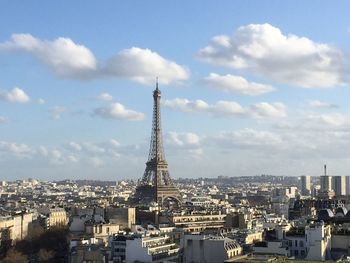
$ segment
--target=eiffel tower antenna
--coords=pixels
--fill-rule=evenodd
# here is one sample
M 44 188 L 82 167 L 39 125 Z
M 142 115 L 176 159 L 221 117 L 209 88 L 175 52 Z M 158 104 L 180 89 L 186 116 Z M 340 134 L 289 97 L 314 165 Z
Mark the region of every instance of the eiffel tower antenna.
M 150 148 L 145 170 L 141 181 L 138 187 L 137 187 L 135 196 L 141 200 L 151 200 L 157 202 L 160 207 L 166 198 L 171 198 L 180 202 L 181 197 L 178 189 L 174 185 L 170 176 L 168 168 L 168 164 L 165 158 L 162 136 L 161 123 L 161 113 L 160 109 L 161 105 L 160 101 L 161 97 L 161 92 L 158 86 L 158 76 L 156 79 L 156 88 L 153 92 L 153 109 L 152 128 Z

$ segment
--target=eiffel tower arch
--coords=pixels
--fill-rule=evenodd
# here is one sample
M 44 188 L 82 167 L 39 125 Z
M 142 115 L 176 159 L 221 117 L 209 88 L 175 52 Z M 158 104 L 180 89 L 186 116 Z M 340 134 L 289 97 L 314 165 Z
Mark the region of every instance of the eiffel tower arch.
M 175 186 L 170 176 L 168 168 L 168 164 L 165 158 L 162 136 L 161 125 L 161 118 L 160 105 L 161 93 L 158 87 L 158 81 L 156 82 L 156 88 L 153 92 L 153 101 L 154 99 L 153 109 L 152 130 L 149 154 L 144 173 L 136 189 L 135 198 L 138 203 L 144 203 L 157 202 L 159 207 L 163 207 L 164 202 L 168 199 L 175 200 L 179 205 L 181 202 L 181 195 L 179 191 Z

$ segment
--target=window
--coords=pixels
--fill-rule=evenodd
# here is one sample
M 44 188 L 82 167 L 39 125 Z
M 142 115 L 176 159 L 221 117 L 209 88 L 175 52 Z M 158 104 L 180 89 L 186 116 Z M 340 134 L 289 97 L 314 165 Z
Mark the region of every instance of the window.
M 295 256 L 297 257 L 299 255 L 298 250 L 295 250 Z
M 300 240 L 299 243 L 299 247 L 304 247 L 304 244 L 302 240 Z
M 299 241 L 295 240 L 295 247 L 298 247 L 298 242 Z

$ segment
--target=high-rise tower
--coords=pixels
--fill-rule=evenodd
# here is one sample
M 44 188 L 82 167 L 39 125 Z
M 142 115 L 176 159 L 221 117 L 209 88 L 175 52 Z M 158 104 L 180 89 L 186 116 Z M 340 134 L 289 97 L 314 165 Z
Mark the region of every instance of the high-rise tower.
M 309 196 L 311 193 L 311 177 L 308 175 L 305 175 L 301 176 L 301 194 L 307 196 Z
M 169 174 L 167 161 L 165 159 L 162 137 L 161 126 L 161 120 L 160 105 L 161 93 L 158 87 L 158 81 L 156 82 L 156 88 L 153 92 L 153 96 L 154 102 L 153 109 L 152 130 L 149 154 L 144 174 L 136 190 L 135 197 L 140 203 L 148 203 L 153 201 L 157 202 L 160 207 L 162 207 L 165 200 L 170 199 L 180 202 L 181 200 L 181 196 L 178 189 L 174 185 Z
M 346 176 L 335 176 L 333 177 L 333 181 L 334 191 L 336 196 L 343 196 L 347 195 L 347 189 Z

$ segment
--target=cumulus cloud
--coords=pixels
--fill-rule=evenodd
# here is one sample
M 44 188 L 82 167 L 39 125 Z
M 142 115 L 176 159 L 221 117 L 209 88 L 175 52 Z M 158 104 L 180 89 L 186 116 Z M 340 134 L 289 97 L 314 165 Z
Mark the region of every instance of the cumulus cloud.
M 307 116 L 307 119 L 313 121 L 318 124 L 324 125 L 324 124 L 332 126 L 341 126 L 347 123 L 348 123 L 348 119 L 344 114 L 338 113 L 331 113 L 329 114 L 311 114 Z
M 109 60 L 106 65 L 105 71 L 108 75 L 128 78 L 143 84 L 154 84 L 155 80 L 155 76 L 159 76 L 159 84 L 169 84 L 173 82 L 182 81 L 189 78 L 189 71 L 183 66 L 181 66 L 172 61 L 164 59 L 159 54 L 148 49 L 143 49 L 136 47 L 131 47 L 133 48 L 123 50 L 114 57 Z
M 0 141 L 0 152 L 2 152 L 6 154 L 11 154 L 20 157 L 29 157 L 34 151 L 31 147 L 26 144 L 21 143 L 9 142 L 4 141 Z
M 24 176 L 28 175 L 28 170 L 32 170 L 38 168 L 45 170 L 50 169 L 50 178 L 55 171 L 59 171 L 58 178 L 62 175 L 62 171 L 67 172 L 68 176 L 74 176 L 76 169 L 86 168 L 84 174 L 92 172 L 93 168 L 97 168 L 103 166 L 111 172 L 115 177 L 115 167 L 123 166 L 125 161 L 132 162 L 137 165 L 146 160 L 146 144 L 141 145 L 132 145 L 122 144 L 114 139 L 99 142 L 83 141 L 82 142 L 72 141 L 64 143 L 60 145 L 33 145 L 16 142 L 0 141 L 0 160 L 3 164 L 5 170 L 8 166 L 11 170 L 14 164 L 18 164 L 18 158 L 21 162 L 20 169 L 16 169 L 16 173 L 18 177 L 18 171 L 22 170 Z M 59 166 L 59 170 L 55 168 Z
M 68 151 L 69 152 L 62 150 L 64 149 L 52 148 L 48 148 L 44 146 L 40 146 L 37 151 L 38 155 L 39 155 L 45 158 L 48 162 L 49 163 L 55 165 L 63 165 L 69 163 L 77 163 L 79 162 L 79 158 L 75 155 Z
M 54 165 L 71 164 L 80 162 L 84 162 L 88 164 L 92 164 L 91 160 L 97 159 L 101 160 L 101 165 L 105 162 L 102 160 L 115 159 L 120 157 L 119 151 L 123 151 L 125 146 L 120 146 L 116 140 L 112 139 L 112 140 L 104 142 L 77 142 L 73 141 L 63 144 L 62 146 L 50 147 L 43 146 L 37 147 L 36 151 L 37 155 L 43 157 L 48 160 L 49 163 Z M 132 154 L 132 151 L 128 152 Z
M 217 89 L 222 90 L 228 92 L 232 92 L 244 95 L 254 96 L 263 94 L 268 93 L 274 91 L 274 88 L 270 85 L 263 84 L 252 82 L 250 82 L 243 77 L 229 74 L 225 75 L 219 75 L 215 73 L 210 73 L 204 80 L 206 84 Z
M 165 140 L 167 144 L 182 147 L 186 147 L 190 146 L 191 147 L 200 145 L 200 138 L 197 134 L 190 132 L 179 133 L 173 131 L 171 132 L 166 133 Z
M 208 140 L 217 144 L 221 147 L 226 148 L 234 147 L 249 148 L 259 147 L 263 146 L 263 147 L 281 144 L 283 139 L 278 135 L 269 131 L 260 131 L 252 129 L 247 128 L 242 130 L 232 131 L 223 131 L 216 135 L 211 137 L 210 136 Z
M 252 116 L 257 118 L 266 117 L 275 117 L 279 118 L 286 117 L 287 115 L 286 106 L 282 103 L 278 102 L 274 103 L 260 102 L 262 103 L 257 103 L 251 106 L 249 110 L 248 109 L 248 114 Z
M 101 93 L 101 94 L 97 96 L 97 100 L 104 101 L 111 101 L 113 100 L 113 96 L 108 93 Z
M 21 89 L 17 87 L 16 87 L 9 91 L 1 90 L 0 91 L 0 99 L 5 101 L 17 103 L 26 103 L 30 101 L 30 97 Z
M 106 107 L 102 107 L 98 108 L 95 109 L 93 115 L 105 118 L 114 119 L 126 120 L 133 121 L 139 121 L 144 119 L 145 117 L 144 113 L 143 113 L 128 109 L 123 105 L 119 103 L 115 102 L 117 103 L 113 103 Z
M 47 66 L 58 76 L 70 78 L 83 78 L 90 77 L 97 69 L 97 62 L 95 57 L 91 51 L 87 48 L 85 46 L 74 43 L 71 39 L 61 37 L 51 41 L 41 40 L 29 34 L 12 34 L 11 40 L 0 44 L 0 51 L 8 51 L 17 52 L 15 51 L 25 52 L 30 54 Z
M 320 101 L 318 100 L 312 100 L 308 102 L 308 105 L 313 108 L 336 108 L 339 106 L 337 105 L 332 103 Z
M 118 140 L 112 139 L 109 141 L 110 145 L 111 145 L 116 148 L 119 148 L 121 144 L 119 143 L 121 142 L 116 141 Z
M 138 153 L 139 149 L 137 145 L 123 145 L 115 139 L 111 139 L 103 142 L 75 142 L 73 141 L 66 144 L 64 148 L 68 151 L 75 154 L 79 154 L 80 157 L 84 156 L 85 157 L 93 157 L 97 156 L 105 158 L 118 158 L 122 155 L 132 155 Z
M 269 24 L 250 24 L 239 28 L 233 36 L 222 35 L 214 37 L 209 45 L 198 52 L 198 57 L 203 61 L 213 64 L 240 70 L 245 70 L 258 75 L 270 78 L 275 81 L 305 88 L 314 88 L 333 87 L 345 83 L 345 61 L 343 52 L 339 49 L 329 44 L 315 42 L 305 37 L 301 37 L 291 34 L 285 35 L 277 28 Z
M 60 37 L 52 41 L 39 39 L 29 34 L 13 34 L 10 40 L 0 44 L 0 52 L 24 52 L 33 56 L 38 60 L 45 65 L 55 74 L 59 77 L 77 79 L 89 79 L 106 77 L 106 76 L 130 79 L 143 84 L 154 84 L 156 76 L 159 76 L 159 83 L 164 84 L 168 84 L 185 80 L 189 78 L 189 71 L 183 66 L 179 65 L 173 61 L 164 58 L 154 51 L 137 47 L 122 50 L 106 61 L 98 61 L 92 51 L 83 45 L 76 43 L 69 38 Z
M 79 144 L 75 142 L 71 142 L 68 144 L 70 148 L 76 151 L 81 151 L 82 150 L 82 146 Z
M 279 118 L 287 116 L 286 106 L 282 103 L 278 102 L 274 103 L 270 103 L 264 102 L 258 103 L 245 108 L 238 103 L 233 101 L 219 101 L 211 105 L 206 102 L 202 100 L 195 100 L 193 101 L 186 99 L 177 98 L 172 100 L 165 100 L 163 103 L 164 106 L 172 109 L 184 112 L 203 112 L 208 113 L 214 116 L 234 116 L 249 117 L 258 118 L 271 117 L 275 117 Z
M 173 153 L 177 154 L 179 151 L 185 151 L 186 156 L 195 157 L 193 158 L 198 158 L 202 155 L 203 151 L 202 145 L 201 144 L 201 140 L 200 136 L 192 132 L 180 132 L 170 131 L 165 134 L 165 143 L 169 153 L 171 154 Z
M 49 109 L 49 113 L 50 113 L 52 118 L 56 120 L 60 119 L 63 112 L 64 113 L 66 111 L 65 107 L 61 106 L 56 106 L 54 107 L 53 107 Z
M 99 145 L 98 144 L 85 142 L 84 144 L 83 142 L 83 146 L 84 150 L 85 151 L 92 154 L 102 154 L 106 152 L 106 149 L 103 147 Z

